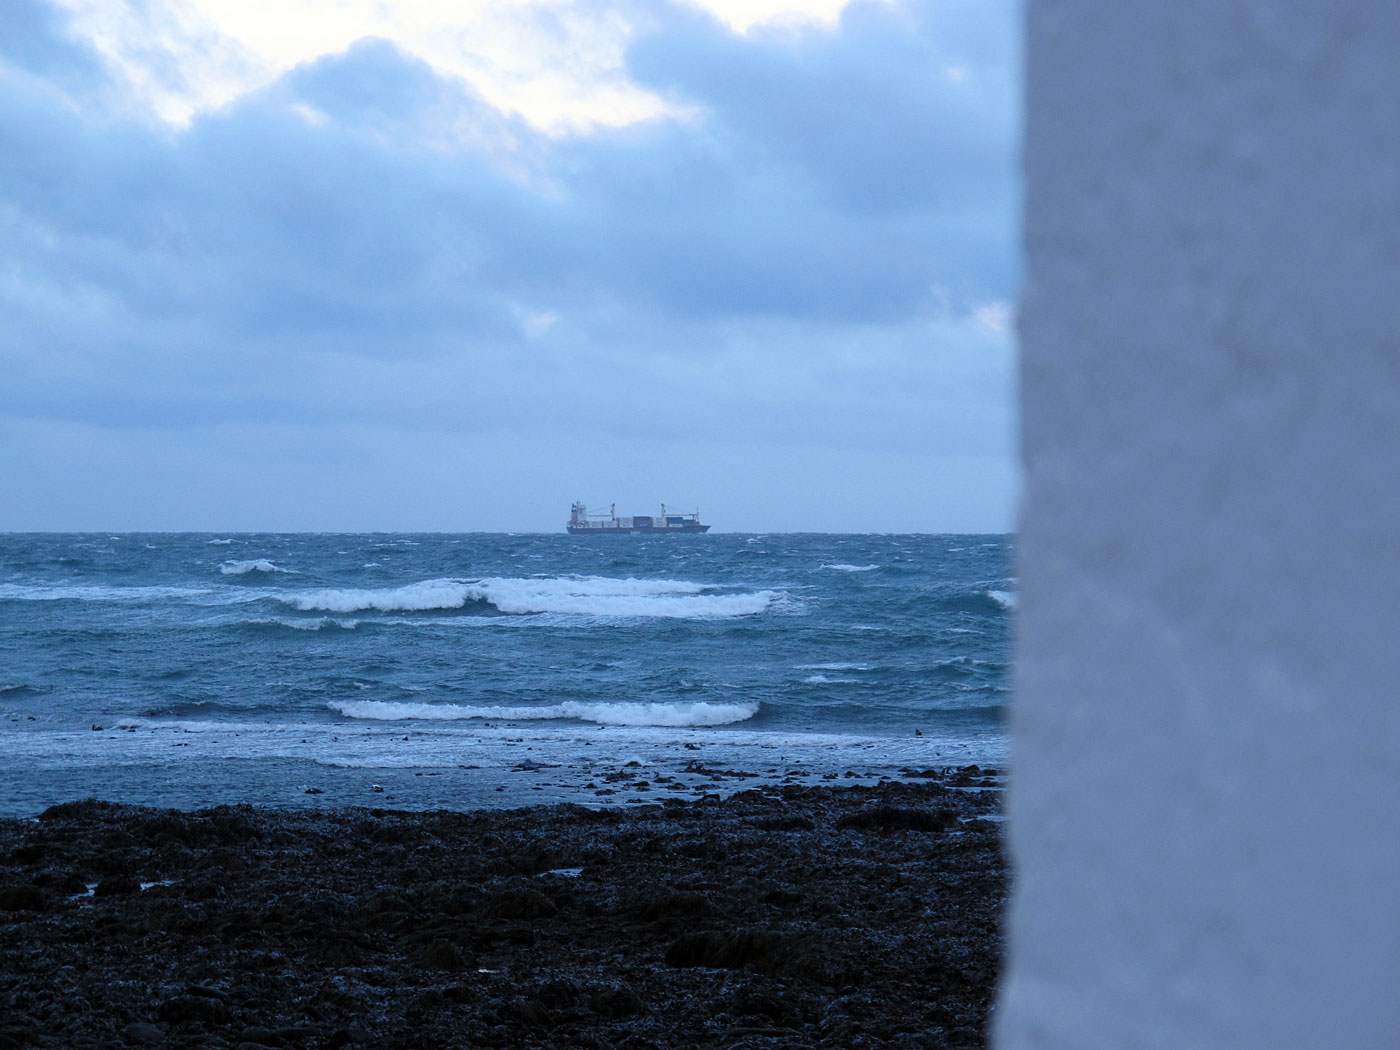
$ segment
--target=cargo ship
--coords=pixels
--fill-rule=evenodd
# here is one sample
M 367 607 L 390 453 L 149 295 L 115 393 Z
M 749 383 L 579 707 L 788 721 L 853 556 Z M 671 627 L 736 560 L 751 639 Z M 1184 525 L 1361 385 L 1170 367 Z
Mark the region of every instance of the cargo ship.
M 574 502 L 571 507 L 571 516 L 566 525 L 568 533 L 576 535 L 592 535 L 705 533 L 711 526 L 699 522 L 699 511 L 675 512 L 662 504 L 660 515 L 617 516 L 615 503 L 607 513 L 590 514 L 583 502 Z

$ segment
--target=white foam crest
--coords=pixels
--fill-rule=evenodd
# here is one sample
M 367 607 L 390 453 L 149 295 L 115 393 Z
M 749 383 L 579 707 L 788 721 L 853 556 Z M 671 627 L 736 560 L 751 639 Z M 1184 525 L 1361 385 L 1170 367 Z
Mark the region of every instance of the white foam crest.
M 233 540 L 229 538 L 216 538 L 208 541 L 209 545 L 228 545 L 232 544 Z
M 847 662 L 827 662 L 820 663 L 795 665 L 796 669 L 803 670 L 848 670 L 867 671 L 872 669 L 870 664 Z
M 1002 608 L 1009 611 L 1015 611 L 1019 609 L 1019 593 L 1011 592 L 1000 590 L 990 590 L 986 594 Z
M 460 608 L 474 596 L 475 588 L 464 581 L 437 579 L 395 588 L 371 589 L 336 589 L 290 593 L 276 596 L 282 601 L 302 611 L 321 611 L 343 613 L 374 610 L 386 612 L 419 611 Z
M 340 619 L 324 616 L 319 618 L 309 619 L 297 619 L 269 618 L 248 620 L 243 622 L 257 626 L 270 626 L 275 625 L 303 631 L 317 631 L 331 627 L 349 630 L 356 628 L 361 621 L 353 619 Z
M 804 684 L 856 684 L 860 680 L 848 678 L 833 678 L 820 674 L 814 674 L 802 679 Z
M 577 593 L 561 588 L 540 588 L 529 585 L 534 581 L 484 581 L 486 585 L 482 597 L 503 612 L 519 614 L 534 613 L 550 613 L 609 618 L 657 617 L 662 618 L 720 618 L 753 615 L 766 611 L 782 597 L 778 592 L 766 590 L 757 592 L 721 595 L 690 593 L 605 593 L 597 591 Z
M 253 559 L 249 560 L 233 560 L 222 563 L 219 571 L 224 575 L 242 575 L 252 572 L 279 573 L 286 573 L 291 571 L 277 566 L 267 559 Z
M 751 615 L 766 611 L 784 598 L 781 593 L 769 590 L 732 594 L 706 594 L 712 585 L 674 580 L 611 579 L 599 577 L 547 577 L 539 578 L 489 578 L 478 580 L 437 579 L 389 589 L 348 589 L 290 593 L 278 597 L 300 610 L 346 613 L 369 610 L 390 612 L 458 609 L 473 601 L 483 601 L 508 614 L 559 614 L 592 617 L 718 618 Z
M 638 579 L 630 577 L 623 579 L 593 576 L 539 577 L 526 579 L 510 578 L 494 578 L 482 580 L 482 585 L 497 586 L 521 584 L 547 592 L 558 591 L 576 595 L 687 595 L 715 589 L 713 585 L 684 580 L 662 579 Z
M 759 708 L 758 702 L 736 703 L 691 702 L 651 703 L 566 702 L 535 707 L 509 706 L 474 706 L 376 701 L 332 701 L 328 706 L 350 718 L 382 720 L 454 720 L 477 719 L 500 721 L 575 719 L 606 725 L 672 727 L 715 726 L 743 721 L 754 716 Z
M 882 568 L 879 564 L 859 565 L 838 563 L 834 564 L 823 564 L 820 568 L 851 573 L 860 573 L 872 571 Z

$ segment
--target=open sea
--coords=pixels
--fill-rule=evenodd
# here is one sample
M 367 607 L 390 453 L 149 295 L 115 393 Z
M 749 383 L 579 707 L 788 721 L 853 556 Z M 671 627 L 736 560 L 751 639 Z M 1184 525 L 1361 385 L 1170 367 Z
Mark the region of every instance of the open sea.
M 0 816 L 29 816 L 54 803 L 85 797 L 185 808 L 240 802 L 289 806 L 357 804 L 407 808 L 655 801 L 660 790 L 716 791 L 715 768 L 760 775 L 723 781 L 728 790 L 771 780 L 863 782 L 939 766 L 1004 763 L 1015 582 L 1012 539 L 1006 536 L 793 534 L 587 537 L 490 534 L 0 534 Z

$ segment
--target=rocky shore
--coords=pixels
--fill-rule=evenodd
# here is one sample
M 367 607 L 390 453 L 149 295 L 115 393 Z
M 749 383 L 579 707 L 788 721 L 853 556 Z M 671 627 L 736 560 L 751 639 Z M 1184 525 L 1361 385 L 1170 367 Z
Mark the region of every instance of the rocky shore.
M 729 795 L 597 809 L 571 805 L 462 813 L 354 809 L 296 812 L 237 806 L 185 813 L 85 801 L 56 806 L 34 820 L 0 820 L 0 1047 L 123 1048 L 559 1047 L 585 1050 L 982 1047 L 1000 962 L 1000 925 L 1007 887 L 996 773 L 967 766 L 864 787 L 765 785 Z

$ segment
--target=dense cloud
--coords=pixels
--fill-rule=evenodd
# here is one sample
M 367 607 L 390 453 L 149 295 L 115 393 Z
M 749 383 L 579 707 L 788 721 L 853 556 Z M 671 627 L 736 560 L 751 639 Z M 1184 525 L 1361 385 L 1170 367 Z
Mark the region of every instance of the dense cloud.
M 495 484 L 500 521 L 462 498 L 431 501 L 356 527 L 549 527 L 578 487 L 596 496 L 668 498 L 749 501 L 730 517 L 757 527 L 797 527 L 781 511 L 827 462 L 893 483 L 958 477 L 960 489 L 910 502 L 904 514 L 930 528 L 1007 528 L 1011 496 L 1010 343 L 1001 306 L 1015 295 L 1011 6 L 852 6 L 835 30 L 758 29 L 742 37 L 692 11 L 663 9 L 627 55 L 632 79 L 674 101 L 682 116 L 559 138 L 547 136 L 386 42 L 366 39 L 177 130 L 124 110 L 97 57 L 66 36 L 62 19 L 37 0 L 9 0 L 0 19 L 0 439 L 15 485 L 61 485 L 99 471 L 88 440 L 129 445 L 133 491 L 153 507 L 185 513 L 168 526 L 232 527 L 225 504 L 153 498 L 187 482 L 202 446 L 237 485 L 267 472 L 260 453 L 229 461 L 230 434 L 249 449 L 285 438 L 303 448 L 275 468 L 286 489 L 319 472 L 349 486 L 347 505 L 404 472 L 401 458 L 362 457 L 363 477 L 335 464 L 349 432 L 372 447 L 438 458 L 472 490 Z M 69 527 L 68 503 L 37 492 L 0 527 Z M 252 505 L 247 524 L 329 528 L 331 515 L 280 514 Z M 163 524 L 123 506 L 119 489 L 96 499 L 111 526 Z M 160 432 L 184 446 L 188 463 L 153 450 Z M 511 466 L 504 478 L 478 469 L 484 454 Z M 806 527 L 862 528 L 850 515 Z

